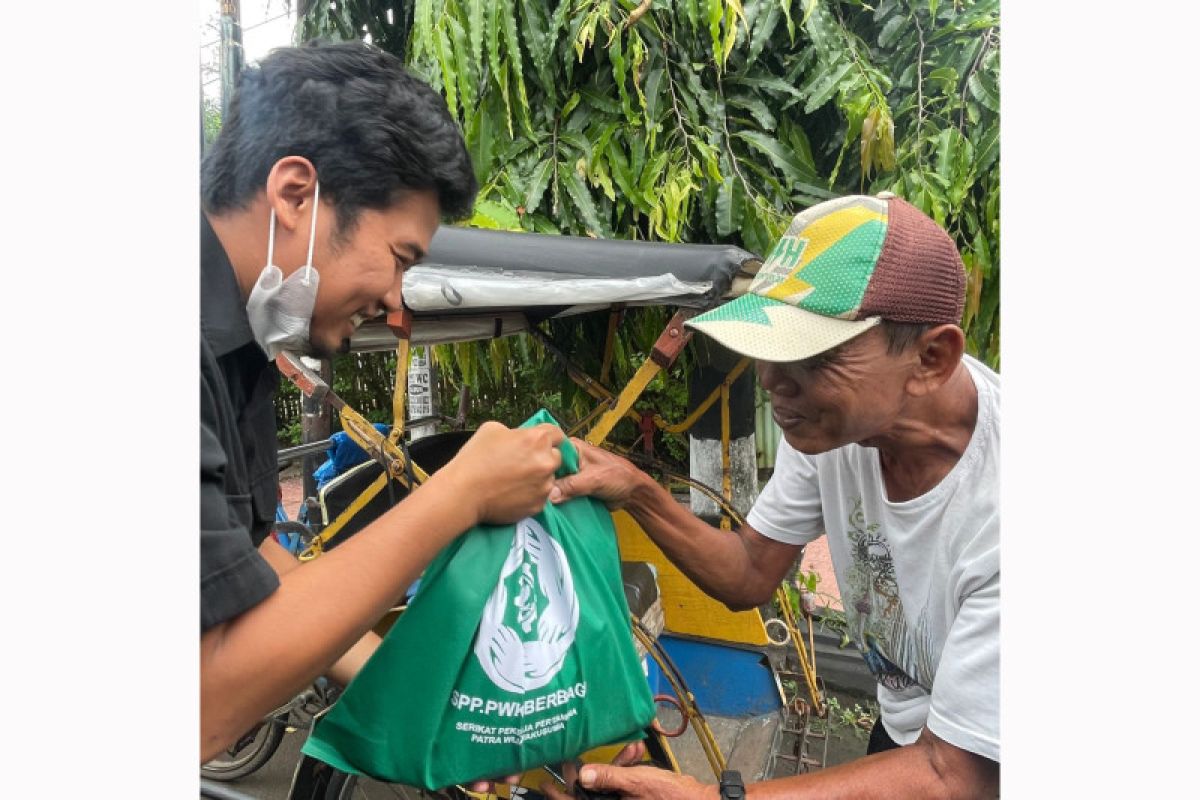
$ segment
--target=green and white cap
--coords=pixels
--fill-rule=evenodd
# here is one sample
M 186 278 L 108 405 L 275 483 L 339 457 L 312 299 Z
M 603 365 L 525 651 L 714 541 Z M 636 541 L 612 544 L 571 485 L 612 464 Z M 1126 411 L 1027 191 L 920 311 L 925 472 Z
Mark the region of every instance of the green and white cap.
M 795 216 L 786 233 L 780 238 L 743 296 L 687 321 L 687 325 L 708 335 L 733 351 L 760 360 L 780 362 L 807 359 L 857 336 L 884 319 L 905 323 L 960 323 L 965 295 L 965 271 L 954 241 L 935 222 L 906 201 L 886 193 L 875 197 L 858 195 L 826 201 Z

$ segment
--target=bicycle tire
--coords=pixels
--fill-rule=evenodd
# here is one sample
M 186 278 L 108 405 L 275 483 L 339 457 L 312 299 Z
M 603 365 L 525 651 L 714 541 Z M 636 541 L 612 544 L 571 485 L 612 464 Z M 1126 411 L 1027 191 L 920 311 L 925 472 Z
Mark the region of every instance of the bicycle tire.
M 253 740 L 236 752 L 225 751 L 219 756 L 201 766 L 201 778 L 224 782 L 234 781 L 249 775 L 261 768 L 276 752 L 284 736 L 288 718 L 287 712 L 264 720 L 242 737 L 253 735 Z

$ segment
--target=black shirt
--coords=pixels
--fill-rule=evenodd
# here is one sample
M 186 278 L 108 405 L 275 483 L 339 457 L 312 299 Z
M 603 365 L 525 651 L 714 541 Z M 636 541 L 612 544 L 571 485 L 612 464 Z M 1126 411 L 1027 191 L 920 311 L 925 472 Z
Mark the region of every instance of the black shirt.
M 201 632 L 230 619 L 261 602 L 279 586 L 278 576 L 256 549 L 269 533 L 278 499 L 278 477 L 276 427 L 273 401 L 279 374 L 254 339 L 232 265 L 206 218 L 201 214 L 200 502 Z

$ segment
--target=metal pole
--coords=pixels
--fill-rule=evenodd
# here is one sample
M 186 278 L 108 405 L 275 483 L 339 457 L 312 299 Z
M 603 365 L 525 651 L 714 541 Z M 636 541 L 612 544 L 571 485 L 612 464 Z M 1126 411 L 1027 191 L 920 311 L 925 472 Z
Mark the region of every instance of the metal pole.
M 242 69 L 244 61 L 240 12 L 240 0 L 221 0 L 220 40 L 221 110 L 223 122 L 228 119 L 229 109 L 237 79 Z
M 302 420 L 302 444 L 308 444 L 329 439 L 332 431 L 332 416 L 328 405 L 320 401 L 315 401 L 308 397 L 303 397 Z M 316 480 L 312 474 L 325 460 L 325 453 L 320 452 L 305 455 L 302 462 L 303 480 L 303 495 L 305 500 L 316 495 Z M 333 384 L 332 361 L 324 359 L 319 361 L 305 358 L 306 365 L 318 372 L 322 380 L 331 385 Z

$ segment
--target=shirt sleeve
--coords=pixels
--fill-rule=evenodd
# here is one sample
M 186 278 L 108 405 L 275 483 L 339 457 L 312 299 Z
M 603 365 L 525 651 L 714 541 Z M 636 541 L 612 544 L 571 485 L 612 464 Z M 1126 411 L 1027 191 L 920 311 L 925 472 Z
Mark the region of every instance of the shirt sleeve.
M 200 592 L 201 632 L 230 619 L 261 602 L 279 586 L 278 576 L 253 545 L 247 523 L 250 517 L 251 495 L 227 494 L 225 474 L 229 467 L 227 454 L 220 438 L 216 397 L 213 388 L 201 372 L 200 469 Z
M 971 568 L 959 576 L 953 587 L 962 602 L 944 645 L 934 683 L 926 726 L 938 737 L 960 748 L 999 762 L 1000 758 L 999 712 L 1000 626 L 1000 595 L 998 518 L 992 517 L 972 544 Z
M 747 516 L 747 522 L 754 530 L 771 539 L 789 544 L 802 545 L 814 540 L 824 533 L 824 526 L 818 480 L 818 472 L 815 459 L 796 450 L 780 439 L 774 472 Z

